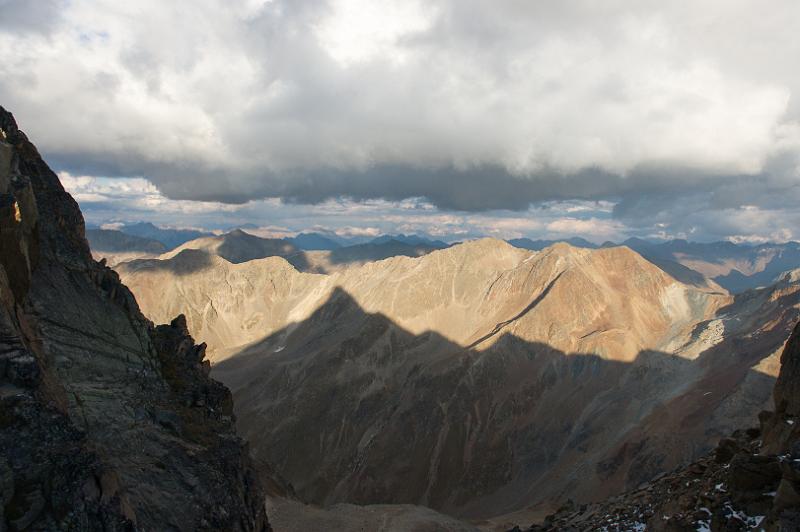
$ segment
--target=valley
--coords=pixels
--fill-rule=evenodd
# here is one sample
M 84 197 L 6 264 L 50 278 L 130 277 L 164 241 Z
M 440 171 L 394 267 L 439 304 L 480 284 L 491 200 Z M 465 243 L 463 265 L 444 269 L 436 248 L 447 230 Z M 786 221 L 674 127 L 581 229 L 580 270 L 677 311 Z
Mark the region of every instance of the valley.
M 422 505 L 466 519 L 483 519 L 527 509 L 550 508 L 568 496 L 580 502 L 613 495 L 704 454 L 723 436 L 748 423 L 767 406 L 778 367 L 777 356 L 799 314 L 800 286 L 794 273 L 771 287 L 733 296 L 712 281 L 683 283 L 627 247 L 588 249 L 558 243 L 535 253 L 487 239 L 460 244 L 419 257 L 393 257 L 325 274 L 302 273 L 283 257 L 275 256 L 233 263 L 208 250 L 184 249 L 170 257 L 130 262 L 117 267 L 123 281 L 132 289 L 146 315 L 156 321 L 183 312 L 193 335 L 207 342 L 214 375 L 234 391 L 238 425 L 259 460 L 272 464 L 293 485 L 301 499 L 325 506 L 338 503 Z

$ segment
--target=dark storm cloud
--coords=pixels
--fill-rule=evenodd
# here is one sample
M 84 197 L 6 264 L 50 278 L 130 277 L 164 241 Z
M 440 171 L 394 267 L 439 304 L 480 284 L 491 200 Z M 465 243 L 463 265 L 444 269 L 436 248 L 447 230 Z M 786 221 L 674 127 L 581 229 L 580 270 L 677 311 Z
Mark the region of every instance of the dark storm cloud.
M 739 230 L 754 208 L 777 213 L 797 208 L 800 73 L 794 63 L 800 52 L 794 21 L 800 18 L 800 4 L 792 0 L 777 2 L 767 11 L 760 2 L 593 2 L 578 0 L 553 3 L 462 0 L 368 2 L 363 0 L 137 2 L 132 4 L 108 1 L 22 2 L 0 0 L 0 44 L 7 52 L 0 67 L 0 102 L 12 109 L 51 162 L 74 175 L 144 176 L 169 198 L 242 204 L 259 198 L 280 197 L 288 202 L 316 204 L 334 198 L 402 200 L 424 196 L 439 209 L 474 212 L 498 209 L 523 211 L 542 202 L 577 200 L 615 202 L 614 216 L 628 224 L 691 230 L 700 222 L 699 208 L 731 220 L 730 231 Z M 708 223 L 723 233 L 725 223 Z

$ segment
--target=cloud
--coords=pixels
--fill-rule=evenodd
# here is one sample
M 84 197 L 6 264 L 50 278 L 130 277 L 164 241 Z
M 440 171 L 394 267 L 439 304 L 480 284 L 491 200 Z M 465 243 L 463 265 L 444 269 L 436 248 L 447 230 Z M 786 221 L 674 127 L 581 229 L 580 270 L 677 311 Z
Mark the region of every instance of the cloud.
M 564 238 L 574 235 L 583 235 L 593 239 L 593 240 L 604 239 L 608 240 L 613 239 L 624 233 L 625 227 L 622 223 L 612 220 L 606 220 L 594 218 L 586 219 L 579 219 L 569 217 L 551 221 L 547 226 L 548 233 Z
M 529 210 L 531 205 L 570 200 L 613 202 L 616 220 L 648 230 L 666 222 L 674 233 L 688 230 L 686 217 L 666 219 L 676 209 L 700 219 L 700 210 L 736 218 L 745 204 L 766 212 L 791 213 L 800 198 L 800 72 L 793 63 L 800 52 L 794 21 L 800 18 L 800 3 L 788 0 L 765 5 L 754 1 L 596 2 L 573 0 L 555 3 L 460 0 L 366 2 L 362 0 L 212 0 L 122 3 L 110 1 L 22 2 L 3 0 L 0 27 L 0 97 L 55 166 L 74 175 L 143 177 L 168 199 L 245 205 L 261 198 L 280 197 L 287 203 L 321 203 L 344 196 L 357 202 L 379 198 L 393 202 L 423 197 L 435 208 L 460 211 Z
M 678 238 L 705 241 L 728 239 L 739 242 L 785 241 L 800 237 L 795 228 L 800 226 L 800 212 L 790 207 L 769 209 L 748 205 L 736 209 L 706 210 L 693 201 L 674 202 L 672 209 L 656 210 L 634 224 L 627 218 L 614 217 L 615 205 L 604 201 L 571 200 L 545 202 L 524 211 L 494 210 L 477 213 L 443 212 L 423 198 L 410 198 L 402 201 L 333 199 L 310 205 L 285 202 L 277 199 L 255 200 L 240 204 L 175 200 L 166 197 L 144 178 L 100 178 L 62 173 L 58 175 L 65 187 L 78 201 L 89 224 L 113 228 L 124 222 L 147 220 L 164 226 L 202 229 L 219 232 L 247 223 L 248 230 L 262 236 L 282 237 L 304 231 L 313 231 L 351 237 L 370 237 L 390 233 L 420 233 L 451 241 L 487 236 L 502 238 L 522 237 L 556 239 L 579 235 L 597 243 L 609 240 L 620 241 L 632 236 L 661 239 Z
M 62 1 L 56 0 L 38 0 L 34 2 L 27 0 L 0 0 L 0 31 L 18 34 L 29 32 L 45 34 L 51 31 L 59 21 Z

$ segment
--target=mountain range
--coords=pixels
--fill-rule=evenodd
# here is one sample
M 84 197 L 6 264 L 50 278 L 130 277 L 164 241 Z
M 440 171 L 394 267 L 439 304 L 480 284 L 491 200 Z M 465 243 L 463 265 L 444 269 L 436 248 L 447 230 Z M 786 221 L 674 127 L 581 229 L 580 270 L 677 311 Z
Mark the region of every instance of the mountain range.
M 657 242 L 632 237 L 620 243 L 608 242 L 598 245 L 579 236 L 560 240 L 534 240 L 527 238 L 508 239 L 509 243 L 520 248 L 538 251 L 557 243 L 564 242 L 576 247 L 591 249 L 602 247 L 626 246 L 636 251 L 658 266 L 683 280 L 693 278 L 693 282 L 703 282 L 700 276 L 713 280 L 728 291 L 735 293 L 771 284 L 784 272 L 800 267 L 800 243 L 794 242 L 751 245 L 724 241 L 707 243 L 691 242 L 681 239 Z M 383 235 L 372 238 L 347 238 L 336 235 L 313 232 L 303 232 L 293 237 L 266 240 L 283 240 L 295 252 L 326 251 L 330 252 L 361 246 L 360 251 L 338 252 L 339 254 L 361 256 L 362 260 L 375 260 L 392 256 L 390 248 L 394 247 L 396 255 L 418 256 L 422 251 L 447 248 L 451 244 L 422 235 Z M 119 232 L 164 243 L 165 251 L 170 251 L 197 239 L 214 235 L 193 230 L 161 229 L 149 223 L 121 224 Z M 103 240 L 95 229 L 88 233 L 93 251 L 98 258 L 105 257 L 111 265 L 137 258 L 154 258 L 158 254 L 144 250 L 141 242 L 118 238 L 112 243 L 110 239 Z M 328 260 L 325 254 L 318 254 L 316 258 L 312 256 L 308 267 L 298 263 L 299 268 L 327 272 L 333 264 L 350 261 Z M 247 232 L 248 227 L 244 226 L 225 234 L 237 235 Z M 388 243 L 392 245 L 380 251 L 365 251 Z M 251 252 L 262 257 L 268 254 Z M 262 245 L 253 240 L 255 247 Z M 188 244 L 196 248 L 200 244 Z M 275 246 L 280 244 L 274 243 L 266 246 Z
M 211 253 L 185 250 L 170 258 L 123 264 L 117 269 L 151 320 L 185 312 L 190 332 L 208 342 L 214 374 L 233 390 L 240 429 L 252 445 L 257 458 L 275 465 L 305 500 L 324 505 L 342 502 L 421 504 L 456 516 L 476 518 L 549 506 L 569 495 L 578 499 L 612 495 L 707 452 L 717 440 L 765 409 L 778 368 L 777 355 L 798 316 L 798 275 L 793 273 L 774 286 L 733 297 L 712 281 L 698 286 L 681 282 L 625 246 L 588 250 L 560 243 L 535 253 L 489 238 L 414 257 L 394 257 L 323 275 L 301 272 L 283 257 L 272 257 L 235 264 Z

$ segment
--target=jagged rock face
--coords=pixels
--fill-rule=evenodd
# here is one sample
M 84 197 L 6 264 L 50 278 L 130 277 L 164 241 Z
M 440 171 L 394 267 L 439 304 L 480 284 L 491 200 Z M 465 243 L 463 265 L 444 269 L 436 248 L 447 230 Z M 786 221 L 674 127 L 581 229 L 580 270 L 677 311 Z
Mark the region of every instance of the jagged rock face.
M 775 386 L 775 411 L 789 419 L 800 418 L 800 324 L 794 330 L 781 356 L 781 371 Z
M 272 462 L 305 499 L 316 502 L 414 503 L 465 516 L 497 515 L 571 496 L 583 501 L 619 492 L 699 456 L 722 437 L 766 407 L 777 370 L 777 355 L 798 315 L 799 286 L 792 278 L 777 286 L 733 298 L 717 287 L 683 284 L 627 248 L 583 250 L 561 244 L 534 254 L 494 240 L 481 240 L 415 258 L 397 257 L 326 275 L 302 274 L 279 256 L 235 265 L 204 253 L 184 252 L 167 261 L 141 261 L 118 269 L 148 315 L 159 318 L 182 311 L 193 334 L 208 341 L 215 365 L 212 371 L 234 390 L 240 428 L 261 460 Z
M 229 392 L 208 377 L 202 346 L 195 346 L 181 320 L 156 328 L 141 315 L 133 297 L 114 272 L 90 258 L 81 212 L 8 113 L 0 107 L 0 124 L 5 140 L 0 145 L 0 236 L 0 484 L 0 529 L 131 530 L 195 529 L 264 530 L 268 528 L 260 489 L 253 475 L 245 445 L 235 436 Z
M 767 451 L 777 453 L 791 450 L 792 446 L 800 440 L 800 395 L 800 323 L 795 328 L 781 356 L 781 370 L 774 388 L 774 412 L 764 412 L 761 416 L 762 425 L 764 429 L 764 446 Z

